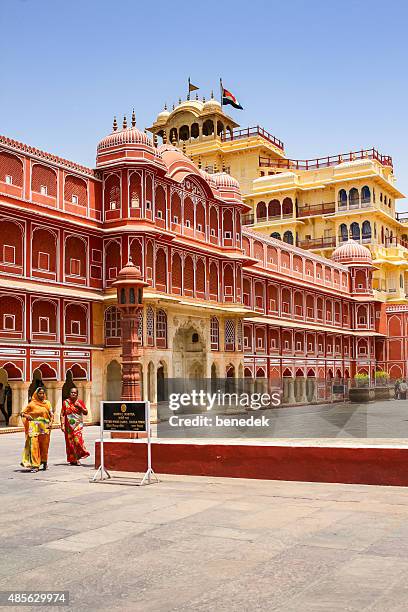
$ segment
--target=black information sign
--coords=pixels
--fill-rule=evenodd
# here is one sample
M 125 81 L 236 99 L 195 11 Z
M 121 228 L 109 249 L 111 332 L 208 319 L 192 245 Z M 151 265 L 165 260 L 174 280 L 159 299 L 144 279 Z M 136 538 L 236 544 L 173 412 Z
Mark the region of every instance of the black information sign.
M 117 402 L 102 402 L 103 414 L 103 428 L 105 431 L 142 432 L 147 431 L 147 402 L 131 402 L 119 401 Z

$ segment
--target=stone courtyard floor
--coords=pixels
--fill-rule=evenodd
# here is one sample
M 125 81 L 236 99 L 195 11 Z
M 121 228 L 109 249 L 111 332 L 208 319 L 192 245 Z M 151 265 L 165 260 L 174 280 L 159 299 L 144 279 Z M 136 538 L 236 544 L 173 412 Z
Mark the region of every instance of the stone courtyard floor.
M 23 445 L 23 433 L 0 435 L 0 515 L 1 523 L 0 590 L 69 590 L 71 610 L 193 611 L 206 610 L 273 610 L 298 612 L 347 610 L 404 611 L 408 610 L 408 489 L 403 488 L 171 476 L 164 475 L 160 484 L 144 487 L 88 483 L 93 471 L 92 459 L 85 461 L 83 467 L 66 466 L 61 431 L 53 431 L 50 453 L 50 470 L 44 473 L 23 473 L 18 466 Z M 99 432 L 97 427 L 85 429 L 85 436 L 90 450 Z

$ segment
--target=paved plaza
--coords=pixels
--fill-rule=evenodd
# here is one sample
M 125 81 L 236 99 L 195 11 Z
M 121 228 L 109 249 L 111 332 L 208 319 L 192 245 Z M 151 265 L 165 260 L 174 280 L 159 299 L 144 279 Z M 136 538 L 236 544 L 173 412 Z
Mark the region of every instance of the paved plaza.
M 0 435 L 1 499 L 1 526 L 0 590 L 69 590 L 72 610 L 193 611 L 200 610 L 273 610 L 298 612 L 347 610 L 406 611 L 408 607 L 408 490 L 402 488 L 170 476 L 163 476 L 161 484 L 143 487 L 88 483 L 94 469 L 90 459 L 81 467 L 66 466 L 61 431 L 53 431 L 50 453 L 50 470 L 36 474 L 24 473 L 18 467 L 23 441 L 23 433 Z M 86 441 L 91 449 L 99 429 L 92 427 L 85 430 Z

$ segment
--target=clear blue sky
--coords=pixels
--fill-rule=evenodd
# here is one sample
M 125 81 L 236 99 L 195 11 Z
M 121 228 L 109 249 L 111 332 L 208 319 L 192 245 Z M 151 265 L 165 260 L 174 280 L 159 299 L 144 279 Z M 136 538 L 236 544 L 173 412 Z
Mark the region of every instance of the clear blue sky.
M 382 152 L 393 156 L 399 189 L 408 194 L 407 108 L 408 9 L 404 0 L 344 0 L 340 2 L 333 0 L 207 0 L 203 1 L 85 0 L 0 0 L 0 99 L 1 133 L 84 164 L 93 165 L 97 141 L 110 131 L 113 115 L 120 117 L 135 107 L 138 125 L 144 127 L 150 124 L 166 102 L 170 105 L 185 95 L 188 76 L 201 87 L 200 94 L 208 97 L 212 87 L 217 95 L 220 75 L 246 109 L 230 112 L 243 127 L 259 124 L 283 140 L 289 157 L 309 158 L 375 146 Z

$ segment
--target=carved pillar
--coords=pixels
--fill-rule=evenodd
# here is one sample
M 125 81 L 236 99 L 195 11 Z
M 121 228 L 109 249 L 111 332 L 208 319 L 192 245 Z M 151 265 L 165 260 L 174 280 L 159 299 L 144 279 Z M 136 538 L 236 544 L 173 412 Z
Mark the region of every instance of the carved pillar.
M 140 270 L 135 266 L 130 258 L 125 267 L 120 271 L 117 279 L 114 284 L 117 290 L 117 295 L 118 307 L 121 311 L 122 317 L 121 323 L 122 331 L 122 388 L 121 399 L 128 401 L 139 401 L 142 399 L 141 394 L 141 344 L 138 332 L 139 318 L 138 314 L 143 304 L 143 289 L 147 284 L 142 279 Z
M 20 416 L 21 411 L 24 409 L 28 402 L 28 390 L 30 386 L 30 382 L 25 383 L 9 383 L 12 390 L 12 414 L 10 418 L 9 425 L 12 426 L 22 426 L 22 420 Z

